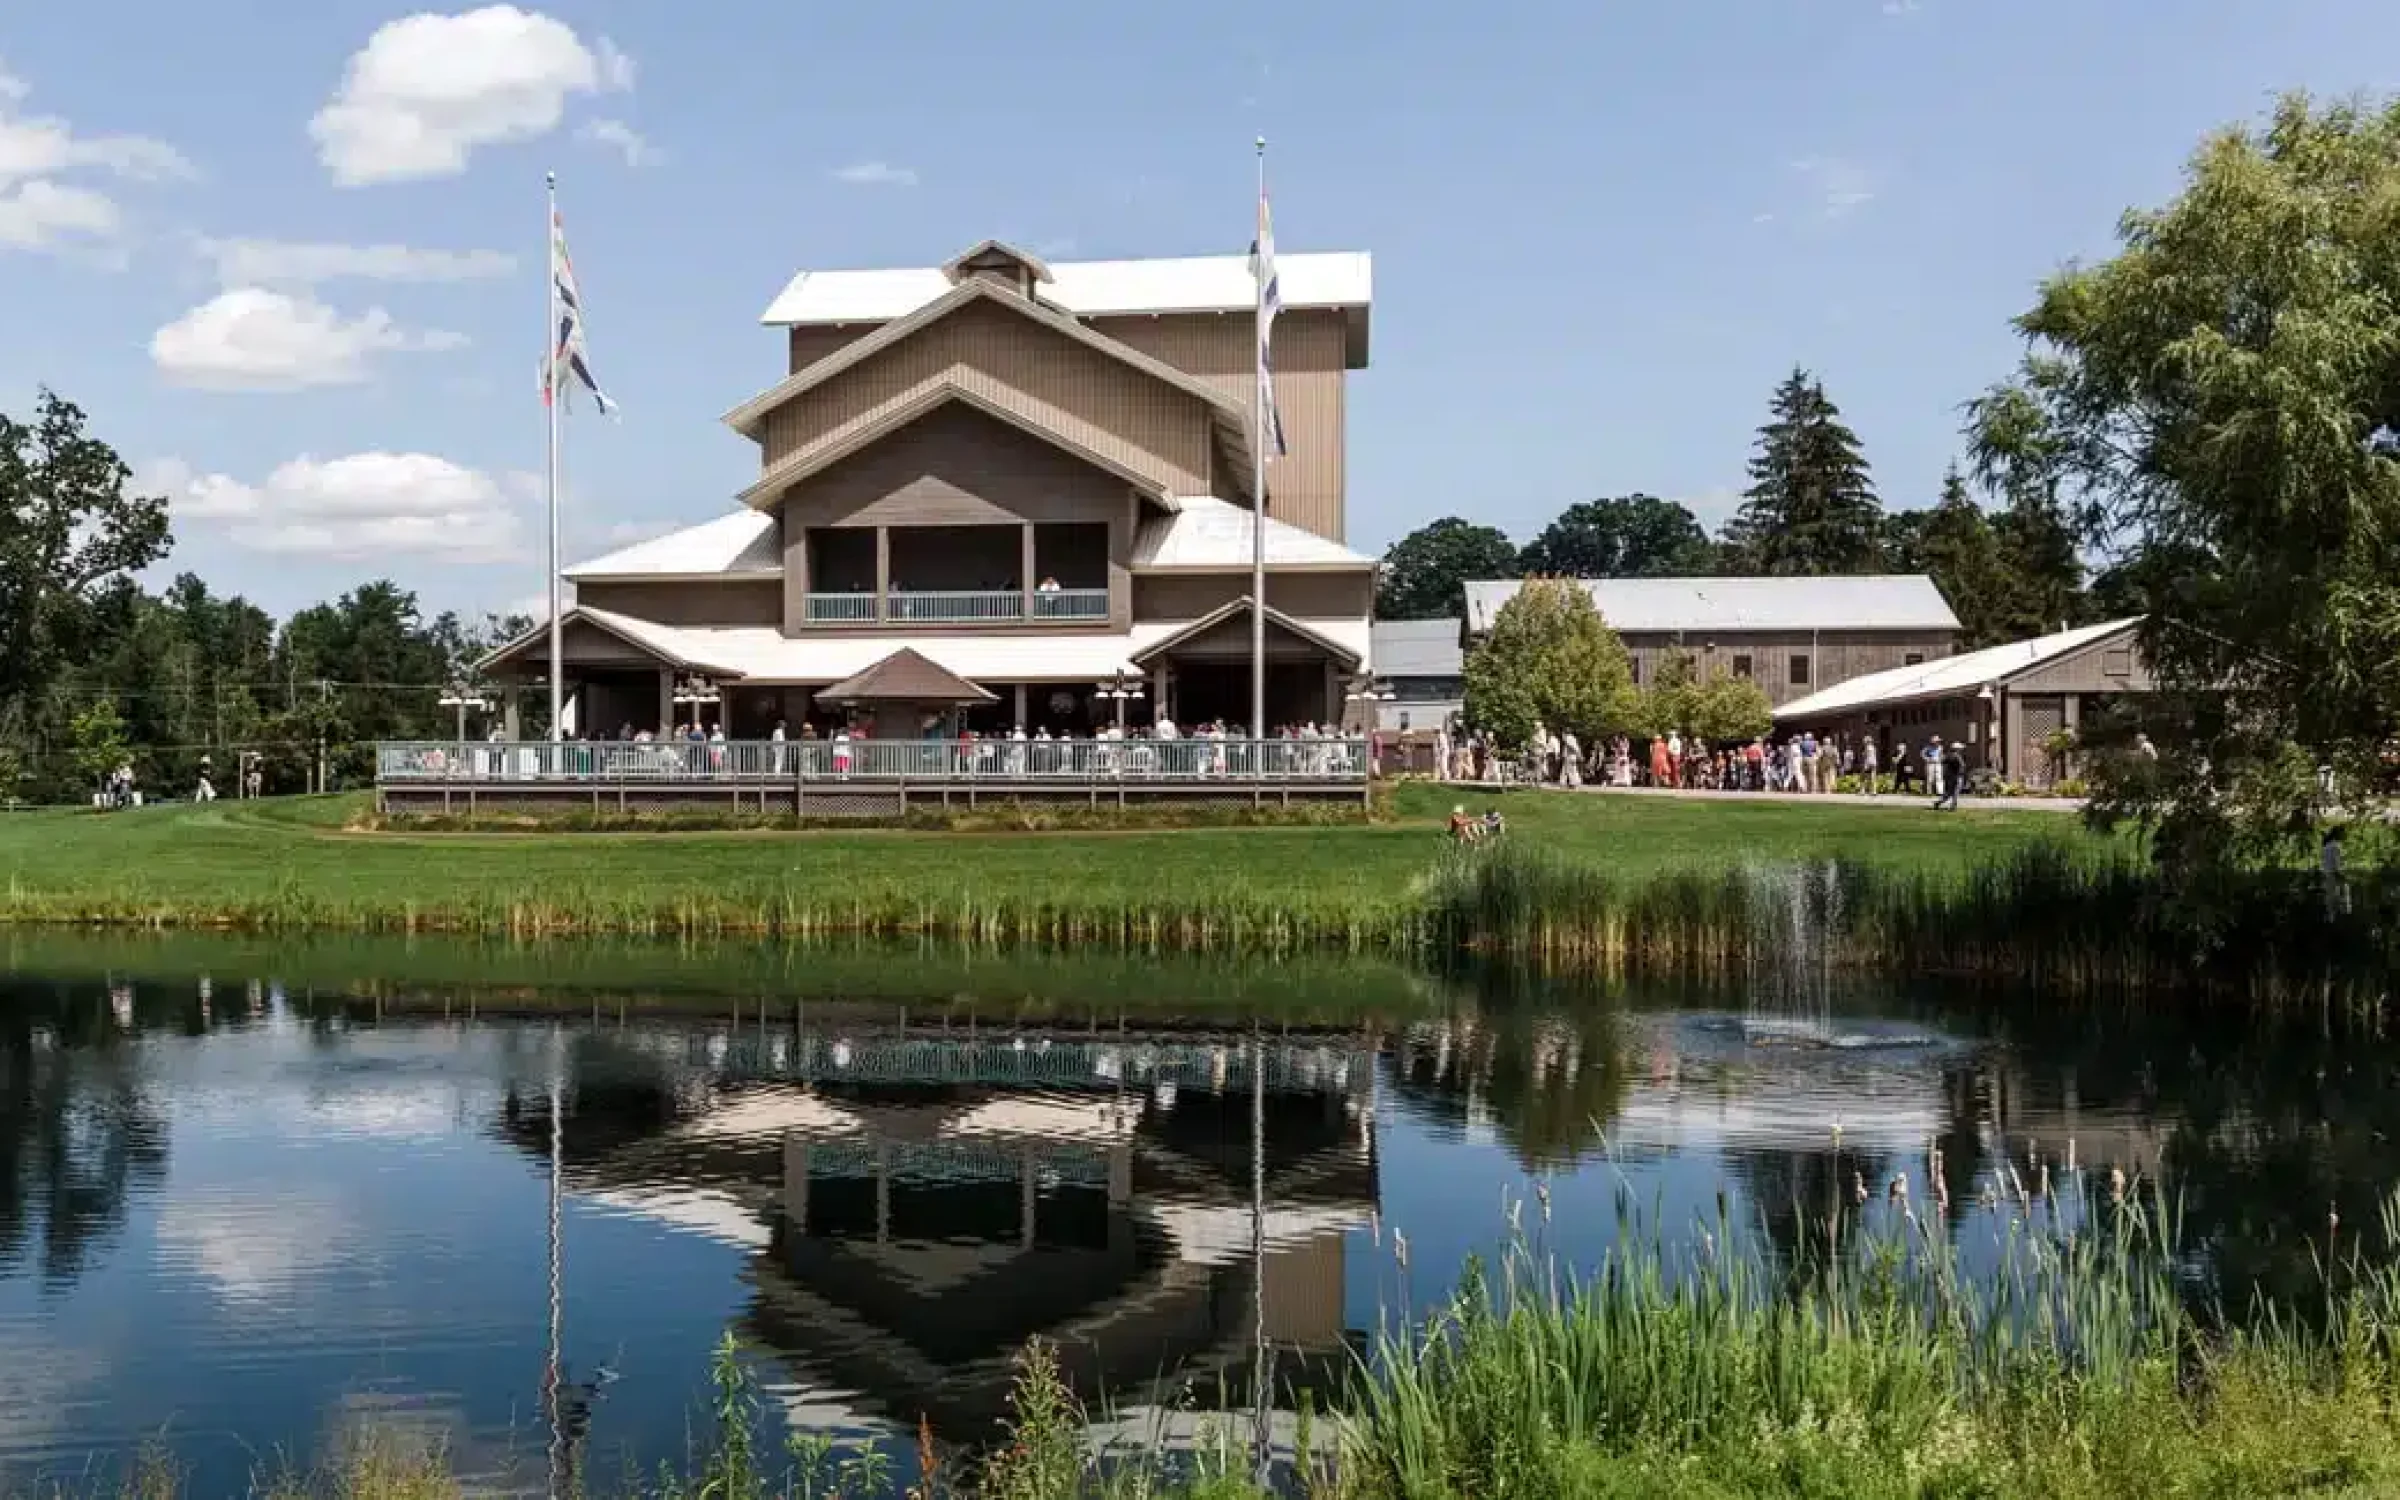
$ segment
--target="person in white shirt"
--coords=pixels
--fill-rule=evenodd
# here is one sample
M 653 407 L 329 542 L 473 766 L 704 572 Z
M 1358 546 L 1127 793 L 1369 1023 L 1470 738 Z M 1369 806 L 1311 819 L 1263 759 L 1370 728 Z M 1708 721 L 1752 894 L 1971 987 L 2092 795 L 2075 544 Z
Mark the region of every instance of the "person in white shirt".
M 771 773 L 777 777 L 785 773 L 785 746 L 787 738 L 786 723 L 779 718 L 775 723 L 770 734 L 771 752 Z

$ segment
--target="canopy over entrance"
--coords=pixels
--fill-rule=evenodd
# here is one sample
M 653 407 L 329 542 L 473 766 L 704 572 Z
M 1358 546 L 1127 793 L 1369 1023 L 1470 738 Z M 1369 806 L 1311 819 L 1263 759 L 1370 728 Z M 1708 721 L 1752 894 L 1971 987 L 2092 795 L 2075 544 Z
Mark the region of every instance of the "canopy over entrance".
M 954 710 L 997 702 L 996 695 L 908 647 L 895 651 L 864 670 L 815 693 L 817 703 L 865 712 L 871 717 L 872 733 L 879 738 L 919 738 L 929 734 L 929 721 Z

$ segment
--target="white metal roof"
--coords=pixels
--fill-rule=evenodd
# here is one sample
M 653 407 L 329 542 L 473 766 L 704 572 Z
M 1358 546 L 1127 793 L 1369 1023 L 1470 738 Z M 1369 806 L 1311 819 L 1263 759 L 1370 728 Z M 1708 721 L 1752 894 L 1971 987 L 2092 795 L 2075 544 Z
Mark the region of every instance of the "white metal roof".
M 1459 677 L 1463 672 L 1462 623 L 1459 619 L 1380 621 L 1371 627 L 1377 674 L 1384 677 Z
M 1076 315 L 1092 315 L 1251 310 L 1257 296 L 1247 255 L 1050 263 L 1053 279 L 1039 288 L 1042 299 Z M 761 315 L 761 323 L 774 326 L 883 321 L 901 317 L 949 292 L 953 283 L 940 267 L 896 269 L 800 271 Z M 1275 263 L 1284 308 L 1363 308 L 1371 305 L 1372 257 L 1366 252 L 1279 253 Z
M 1146 519 L 1136 539 L 1132 567 L 1137 572 L 1185 570 L 1218 571 L 1248 569 L 1253 561 L 1252 510 L 1209 495 L 1171 498 L 1174 514 Z M 1266 562 L 1270 568 L 1373 568 L 1376 560 L 1308 531 L 1270 517 L 1266 521 Z
M 2129 634 L 2139 622 L 2138 617 L 2089 626 L 1853 678 L 1787 704 L 1774 712 L 1778 720 L 1814 718 L 1886 704 L 1978 692 L 1986 685 L 2002 686 L 2012 679 L 2119 634 Z
M 782 569 L 780 532 L 775 514 L 747 508 L 618 550 L 567 569 L 564 576 L 576 582 L 651 577 L 692 579 L 729 574 L 775 575 Z M 1132 564 L 1136 571 L 1230 571 L 1247 569 L 1252 562 L 1251 510 L 1216 497 L 1169 497 L 1174 514 L 1150 517 L 1137 536 Z M 1273 569 L 1373 568 L 1374 559 L 1270 517 L 1267 524 L 1267 563 Z
M 980 634 L 940 635 L 902 631 L 853 634 L 845 631 L 787 637 L 774 626 L 667 626 L 599 608 L 577 607 L 577 615 L 693 668 L 769 683 L 824 684 L 842 681 L 902 649 L 912 649 L 950 671 L 974 681 L 1094 682 L 1121 673 L 1140 676 L 1133 654 L 1184 629 L 1190 621 L 1147 621 L 1127 633 L 1003 630 Z M 1358 654 L 1365 664 L 1371 648 L 1364 619 L 1299 620 L 1311 631 Z
M 583 581 L 630 577 L 692 577 L 745 573 L 774 574 L 781 570 L 780 534 L 776 515 L 744 509 L 615 551 L 564 570 L 566 579 Z
M 1957 630 L 1959 621 L 1929 576 L 1912 574 L 1841 577 L 1708 577 L 1603 579 L 1582 581 L 1608 624 L 1620 634 L 1718 631 Z M 1468 582 L 1465 587 L 1468 623 L 1473 631 L 1488 630 L 1495 613 L 1524 586 L 1521 580 Z

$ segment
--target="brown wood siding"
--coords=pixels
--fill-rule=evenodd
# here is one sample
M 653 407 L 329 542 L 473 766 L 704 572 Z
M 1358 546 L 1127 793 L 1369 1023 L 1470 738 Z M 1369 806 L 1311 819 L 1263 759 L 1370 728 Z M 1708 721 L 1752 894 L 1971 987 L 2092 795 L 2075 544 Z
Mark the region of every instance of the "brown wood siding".
M 1196 620 L 1248 594 L 1251 577 L 1246 573 L 1193 575 L 1136 575 L 1133 579 L 1133 618 L 1143 622 Z M 1364 618 L 1371 611 L 1373 574 L 1362 571 L 1353 573 L 1269 573 L 1267 580 L 1268 606 L 1296 619 Z
M 2121 636 L 2108 638 L 2014 680 L 2009 686 L 2011 694 L 2092 694 L 2153 691 L 2156 685 L 2130 630 Z
M 1906 665 L 1911 654 L 1928 661 L 1954 654 L 1956 632 L 1829 632 L 1710 632 L 1707 636 L 1628 633 L 1623 637 L 1642 683 L 1652 682 L 1662 662 L 1676 649 L 1687 651 L 1701 668 L 1733 672 L 1735 656 L 1750 657 L 1752 677 L 1776 707 L 1861 676 Z M 1807 683 L 1791 682 L 1791 663 L 1796 656 L 1809 658 L 1810 671 Z
M 872 333 L 882 325 L 878 323 L 851 323 L 835 326 L 796 326 L 789 329 L 789 374 L 798 374 L 810 365 L 843 349 Z
M 1212 418 L 1200 400 L 1001 306 L 973 302 L 771 412 L 762 431 L 765 473 L 838 448 L 898 412 L 945 388 L 962 389 L 1152 481 L 1170 493 L 1208 493 Z
M 972 406 L 952 402 L 796 484 L 783 498 L 783 526 L 821 527 L 981 525 L 1023 522 L 1106 522 L 1121 513 L 1128 486 L 1123 479 Z
M 577 604 L 667 626 L 776 626 L 783 619 L 783 591 L 781 579 L 766 577 L 756 581 L 683 583 L 588 583 L 577 586 Z
M 1343 541 L 1346 522 L 1346 315 L 1336 309 L 1282 313 L 1275 326 L 1276 393 L 1289 453 L 1269 463 L 1270 515 L 1337 542 Z M 1249 410 L 1254 398 L 1253 318 L 1248 312 L 1088 318 L 1094 329 L 1204 381 Z

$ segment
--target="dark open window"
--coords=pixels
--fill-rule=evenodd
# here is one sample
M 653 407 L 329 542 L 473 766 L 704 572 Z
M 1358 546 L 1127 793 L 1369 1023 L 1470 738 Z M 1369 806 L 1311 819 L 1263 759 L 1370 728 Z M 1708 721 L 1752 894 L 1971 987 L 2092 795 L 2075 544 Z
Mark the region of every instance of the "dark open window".
M 1734 654 L 1731 659 L 1731 671 L 1734 678 L 1747 680 L 1753 676 L 1753 657 L 1748 654 Z
M 1794 653 L 1789 660 L 1789 684 L 1796 686 L 1807 686 L 1811 680 L 1811 659 L 1806 653 Z

